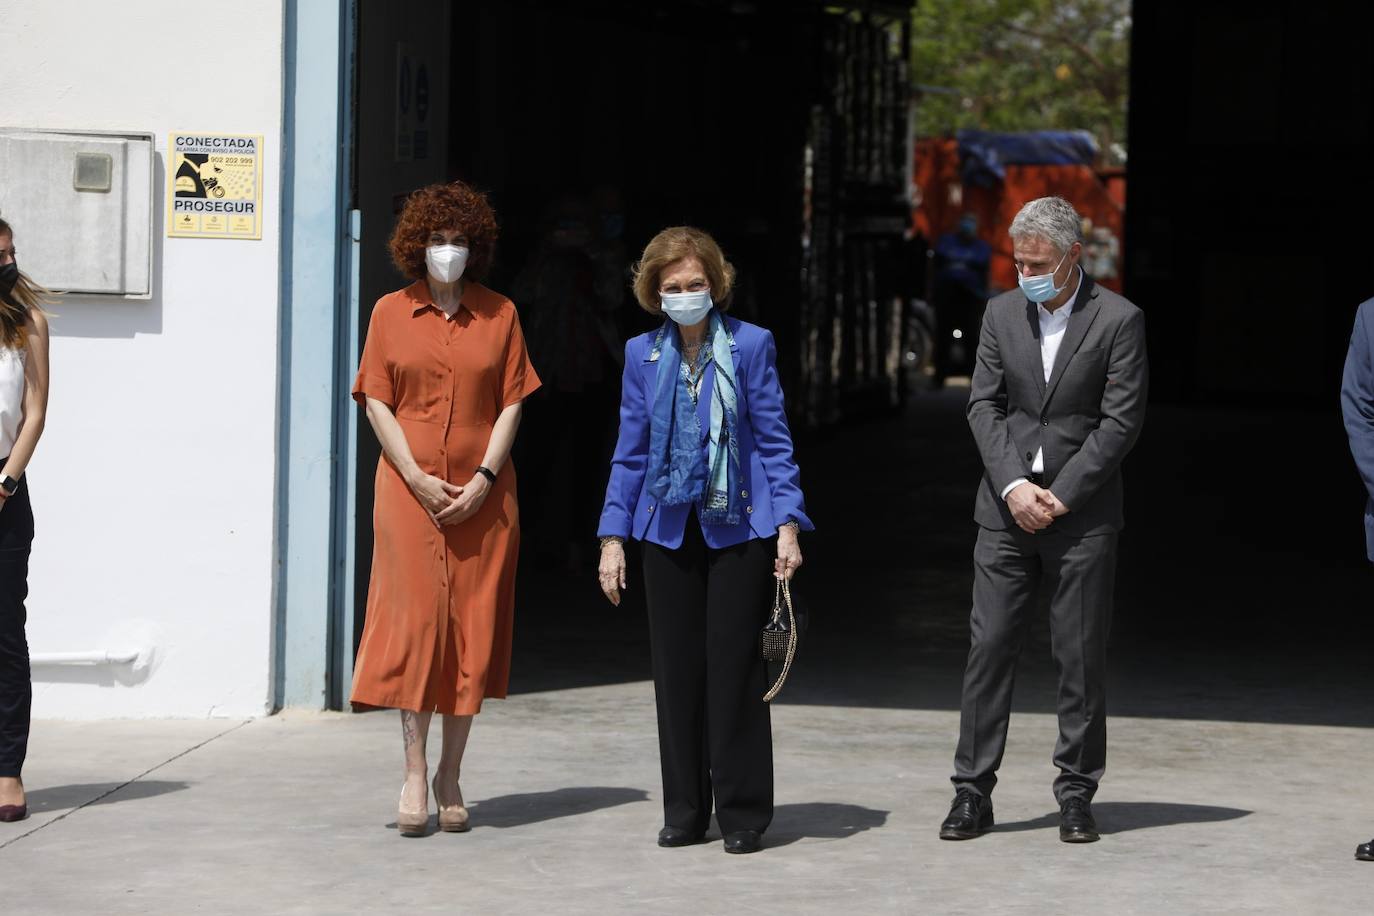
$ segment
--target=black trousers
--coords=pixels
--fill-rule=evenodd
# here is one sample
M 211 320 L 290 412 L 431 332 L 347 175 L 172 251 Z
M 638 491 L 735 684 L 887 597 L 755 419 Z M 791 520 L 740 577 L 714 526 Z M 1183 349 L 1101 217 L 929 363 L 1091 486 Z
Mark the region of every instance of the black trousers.
M 970 650 L 963 686 L 960 735 L 955 757 L 954 785 L 988 796 L 994 787 L 1005 747 L 1017 663 L 1041 587 L 1050 590 L 1051 647 L 1058 674 L 1058 738 L 1053 759 L 1060 771 L 1053 788 L 1059 803 L 1075 797 L 1092 800 L 1106 766 L 1106 661 L 1115 577 L 1117 534 L 1078 538 L 1047 531 L 1032 535 L 1017 528 L 1001 531 L 980 528 L 974 554 L 974 579 Z
M 765 831 L 772 819 L 774 794 L 769 706 L 761 700 L 768 687 L 766 667 L 759 653 L 759 632 L 765 622 L 772 593 L 773 540 L 754 539 L 733 547 L 712 550 L 705 543 L 697 520 L 689 518 L 683 544 L 676 551 L 645 542 L 643 551 L 644 583 L 649 620 L 662 772 L 665 825 L 705 832 L 714 805 L 722 834 L 745 830 Z
M 26 475 L 15 494 L 6 500 L 0 512 L 0 777 L 19 777 L 25 760 L 30 726 L 32 691 L 28 648 L 25 634 L 28 561 L 34 532 L 34 525 Z

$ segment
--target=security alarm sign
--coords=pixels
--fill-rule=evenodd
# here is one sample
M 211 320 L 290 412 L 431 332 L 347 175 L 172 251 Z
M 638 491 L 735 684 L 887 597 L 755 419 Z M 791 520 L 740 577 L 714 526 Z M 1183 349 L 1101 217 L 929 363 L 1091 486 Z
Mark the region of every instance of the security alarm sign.
M 169 134 L 167 235 L 171 237 L 262 239 L 262 136 L 202 134 L 181 132 Z

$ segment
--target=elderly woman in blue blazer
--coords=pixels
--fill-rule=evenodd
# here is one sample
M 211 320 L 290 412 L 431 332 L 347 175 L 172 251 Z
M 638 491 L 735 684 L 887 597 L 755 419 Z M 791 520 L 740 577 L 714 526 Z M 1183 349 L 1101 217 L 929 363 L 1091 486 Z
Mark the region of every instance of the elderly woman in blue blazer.
M 778 374 L 774 342 L 768 330 L 726 316 L 735 273 L 713 238 L 698 229 L 674 226 L 652 238 L 635 270 L 634 293 L 644 310 L 666 319 L 661 327 L 626 343 L 619 434 L 599 529 L 601 539 L 600 586 L 616 606 L 627 583 L 624 539 L 641 540 L 658 720 L 665 823 L 658 837 L 659 846 L 682 846 L 702 841 L 714 806 L 727 853 L 757 852 L 773 814 L 772 749 L 765 666 L 759 655 L 759 632 L 767 618 L 774 576 L 790 578 L 802 563 L 797 531 L 813 529 L 806 513 Z

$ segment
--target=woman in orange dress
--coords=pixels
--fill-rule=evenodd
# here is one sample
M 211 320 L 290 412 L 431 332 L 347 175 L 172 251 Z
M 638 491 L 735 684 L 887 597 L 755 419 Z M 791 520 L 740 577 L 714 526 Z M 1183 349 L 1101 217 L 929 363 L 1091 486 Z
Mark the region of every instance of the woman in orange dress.
M 525 398 L 541 384 L 528 358 L 515 307 L 509 300 L 472 280 L 489 268 L 498 229 L 486 197 L 461 182 L 426 187 L 410 196 L 390 240 L 392 260 L 414 283 L 379 300 L 372 314 L 353 396 L 362 405 L 384 451 L 376 472 L 374 515 L 375 542 L 365 625 L 356 661 L 351 701 L 356 708 L 399 708 L 405 749 L 405 777 L 396 820 L 403 836 L 423 835 L 429 823 L 426 740 L 433 712 L 443 715 L 442 749 L 433 785 L 441 830 L 459 832 L 469 828 L 459 783 L 461 762 L 472 721 L 485 697 L 505 697 L 508 684 L 519 529 L 515 471 L 509 459 Z

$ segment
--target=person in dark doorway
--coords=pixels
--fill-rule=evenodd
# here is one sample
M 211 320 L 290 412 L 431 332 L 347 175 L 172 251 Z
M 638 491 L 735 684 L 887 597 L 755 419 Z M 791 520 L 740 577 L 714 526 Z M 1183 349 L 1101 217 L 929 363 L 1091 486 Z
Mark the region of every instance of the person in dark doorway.
M 539 367 L 544 391 L 529 406 L 525 439 L 519 453 L 530 482 L 527 503 L 536 514 L 532 520 L 534 554 L 541 560 L 550 559 L 573 573 L 584 571 L 592 559 L 585 533 L 599 515 L 598 492 L 579 483 L 598 473 L 609 453 L 620 337 L 615 328 L 616 313 L 621 302 L 624 262 L 607 272 L 597 257 L 597 223 L 591 205 L 577 195 L 564 195 L 555 200 L 545 217 L 543 238 L 515 281 L 514 294 L 521 306 L 532 361 Z M 615 293 L 613 298 L 604 294 L 608 287 Z
M 379 300 L 373 311 L 353 395 L 365 410 L 384 452 L 376 470 L 375 539 L 364 630 L 357 655 L 351 702 L 358 708 L 395 708 L 401 710 L 406 773 L 396 822 L 403 836 L 421 836 L 429 823 L 426 744 L 432 713 L 443 715 L 442 750 L 433 786 L 442 831 L 464 832 L 469 821 L 458 779 L 471 724 L 484 698 L 506 696 L 510 662 L 519 519 L 514 468 L 508 458 L 520 421 L 523 401 L 541 384 L 528 358 L 516 310 L 511 301 L 476 282 L 490 266 L 498 228 L 487 198 L 462 182 L 429 186 L 409 196 L 389 243 L 393 262 L 414 283 Z
M 599 187 L 592 192 L 591 201 L 595 211 L 596 232 L 588 252 L 597 266 L 595 286 L 599 307 L 612 320 L 599 323 L 601 328 L 614 334 L 616 330 L 616 319 L 621 318 L 621 307 L 626 303 L 630 270 L 630 258 L 625 244 L 626 212 L 623 195 L 617 187 L 607 185 Z M 620 357 L 618 343 L 621 337 L 613 336 L 615 357 Z
M 1364 524 L 1368 559 L 1374 563 L 1374 298 L 1363 303 L 1358 309 L 1344 370 L 1341 397 L 1342 412 L 1351 450 L 1358 470 L 1364 484 L 1367 498 L 1364 511 Z M 1356 858 L 1366 861 L 1374 861 L 1374 839 L 1357 847 Z
M 1121 463 L 1138 439 L 1145 415 L 1148 375 L 1143 312 L 1125 299 L 1098 285 L 1077 266 L 1082 250 L 1081 218 L 1061 197 L 1045 197 L 1026 203 L 1009 227 L 1020 287 L 990 300 L 983 320 L 967 414 L 986 472 L 976 498 L 971 646 L 963 684 L 960 733 L 954 763 L 955 801 L 939 832 L 942 839 L 970 839 L 993 826 L 992 793 L 1005 746 L 1016 666 L 1024 635 L 1042 589 L 1049 591 L 1052 650 L 1059 673 L 1055 795 L 1060 807 L 1060 839 L 1088 843 L 1099 838 L 1090 805 L 1106 766 L 1106 654 L 1113 596 L 1118 534 L 1124 523 Z
M 727 316 L 735 273 L 710 235 L 691 227 L 663 229 L 647 246 L 633 276 L 635 297 L 647 312 L 667 319 L 659 329 L 630 339 L 625 348 L 619 433 L 599 528 L 601 540 L 600 587 L 616 606 L 628 581 L 623 540 L 641 540 L 659 732 L 665 824 L 658 836 L 659 846 L 684 846 L 704 840 L 713 804 L 727 853 L 755 853 L 773 815 L 772 749 L 765 666 L 759 654 L 759 635 L 772 591 L 769 574 L 790 579 L 802 563 L 797 531 L 813 529 L 805 510 L 770 332 Z
M 0 218 L 0 457 L 0 507 L 0 822 L 22 821 L 29 815 L 22 779 L 30 729 L 32 690 L 28 649 L 25 632 L 28 564 L 35 529 L 26 471 L 44 429 L 49 387 L 49 328 L 43 307 L 50 294 L 18 269 L 13 228 Z
M 937 343 L 935 357 L 936 372 L 939 379 L 968 371 L 972 352 L 983 307 L 987 299 L 987 279 L 991 256 L 991 247 L 977 235 L 977 219 L 974 214 L 965 212 L 961 217 L 955 232 L 945 234 L 938 239 L 934 249 L 935 263 L 932 298 L 937 317 Z

